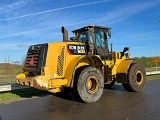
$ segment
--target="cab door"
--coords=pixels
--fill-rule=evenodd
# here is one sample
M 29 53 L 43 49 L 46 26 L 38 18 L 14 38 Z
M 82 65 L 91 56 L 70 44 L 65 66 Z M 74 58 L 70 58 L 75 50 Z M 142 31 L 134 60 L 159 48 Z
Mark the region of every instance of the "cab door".
M 102 60 L 103 59 L 108 59 L 109 50 L 108 49 L 108 45 L 106 32 L 100 29 L 96 29 L 95 32 L 95 42 L 96 54 L 100 56 Z

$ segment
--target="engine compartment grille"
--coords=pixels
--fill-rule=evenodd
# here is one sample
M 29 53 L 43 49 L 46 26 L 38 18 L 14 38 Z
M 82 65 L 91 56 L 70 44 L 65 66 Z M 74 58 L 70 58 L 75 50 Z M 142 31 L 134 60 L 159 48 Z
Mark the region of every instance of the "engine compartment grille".
M 63 76 L 63 72 L 64 62 L 64 54 L 65 46 L 61 46 L 59 49 L 59 53 L 57 67 L 57 75 L 59 76 Z
M 36 45 L 33 45 L 29 47 L 26 57 L 26 59 L 24 67 L 24 71 L 32 72 L 36 72 L 40 73 L 41 69 L 41 67 L 45 65 L 47 52 L 48 48 L 48 44 L 40 44 Z
M 39 52 L 39 51 L 35 52 L 37 53 L 33 52 L 28 52 L 27 54 L 25 66 L 25 69 L 29 69 L 32 70 L 30 69 L 35 70 L 38 68 Z

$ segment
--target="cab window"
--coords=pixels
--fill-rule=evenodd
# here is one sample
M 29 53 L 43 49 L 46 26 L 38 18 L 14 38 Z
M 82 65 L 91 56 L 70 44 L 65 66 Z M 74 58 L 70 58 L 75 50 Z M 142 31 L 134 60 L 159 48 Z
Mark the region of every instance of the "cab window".
M 78 37 L 78 41 L 83 42 L 85 42 L 86 44 L 87 40 L 87 33 L 85 32 L 81 32 L 83 33 L 80 33 Z
M 93 35 L 91 34 L 87 35 L 89 36 L 89 43 L 93 43 Z
M 96 35 L 95 33 L 96 37 L 96 46 L 101 47 L 105 47 L 106 33 L 105 35 L 104 31 L 100 30 L 96 30 Z

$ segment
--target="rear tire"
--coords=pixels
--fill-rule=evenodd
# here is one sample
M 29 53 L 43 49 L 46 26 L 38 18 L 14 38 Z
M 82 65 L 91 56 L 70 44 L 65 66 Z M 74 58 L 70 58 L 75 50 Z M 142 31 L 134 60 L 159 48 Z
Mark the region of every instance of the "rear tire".
M 135 63 L 136 64 L 132 64 L 128 72 L 128 83 L 122 83 L 123 86 L 126 90 L 135 92 L 140 91 L 144 88 L 146 81 L 146 75 L 145 70 L 142 65 Z
M 74 88 L 77 88 L 73 91 L 76 91 L 77 94 L 82 101 L 88 103 L 92 103 L 98 101 L 103 93 L 104 83 L 103 77 L 100 71 L 95 67 L 90 66 L 85 68 L 80 72 L 79 76 L 75 80 L 76 85 L 75 83 L 74 86 L 75 84 Z

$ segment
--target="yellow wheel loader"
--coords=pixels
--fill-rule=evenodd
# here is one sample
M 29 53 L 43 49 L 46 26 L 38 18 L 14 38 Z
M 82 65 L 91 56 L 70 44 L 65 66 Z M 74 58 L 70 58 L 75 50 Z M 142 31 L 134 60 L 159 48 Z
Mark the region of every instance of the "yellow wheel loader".
M 32 45 L 29 48 L 26 57 L 26 61 L 24 66 L 23 73 L 16 75 L 16 82 L 19 84 L 32 87 L 43 90 L 49 91 L 53 93 L 62 92 L 66 88 L 70 88 L 73 94 L 74 94 L 83 101 L 87 103 L 91 103 L 95 102 L 99 100 L 102 94 L 105 87 L 111 87 L 116 82 L 121 83 L 126 90 L 131 91 L 141 91 L 144 87 L 146 80 L 146 76 L 144 68 L 133 60 L 129 58 L 130 56 L 128 47 L 126 47 L 120 52 L 116 52 L 112 51 L 112 44 L 109 48 L 108 39 L 111 38 L 111 28 L 107 27 L 93 25 L 89 25 L 72 31 L 75 35 L 75 37 L 71 37 L 69 41 L 68 36 L 68 32 L 63 26 L 61 30 L 63 35 L 63 42 L 55 42 L 42 44 Z

